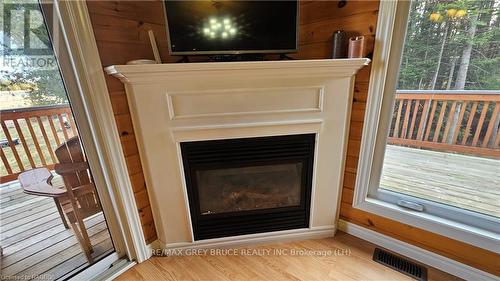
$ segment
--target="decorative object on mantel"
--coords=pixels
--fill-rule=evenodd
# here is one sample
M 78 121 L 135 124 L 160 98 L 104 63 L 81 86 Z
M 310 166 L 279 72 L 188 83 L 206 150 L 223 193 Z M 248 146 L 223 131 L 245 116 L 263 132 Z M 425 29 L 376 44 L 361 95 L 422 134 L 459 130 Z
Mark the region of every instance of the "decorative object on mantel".
M 153 30 L 148 30 L 148 34 L 150 41 L 155 60 L 145 59 L 140 59 L 129 61 L 125 64 L 130 65 L 134 65 L 153 64 L 160 64 L 162 63 L 158 48 L 156 43 L 155 36 Z
M 355 36 L 357 37 L 353 37 L 349 38 L 349 43 L 348 58 L 362 58 L 364 54 L 365 46 L 365 37 L 363 36 Z
M 346 58 L 346 52 L 347 48 L 346 39 L 346 34 L 343 30 L 338 30 L 333 33 L 332 40 L 332 57 L 333 59 Z
M 148 34 L 153 52 L 156 63 L 160 64 L 162 63 L 161 59 L 157 45 L 155 38 L 155 36 L 153 30 L 148 30 Z
M 146 59 L 139 59 L 135 60 L 129 61 L 125 64 L 130 65 L 134 65 L 151 64 L 156 64 L 158 63 L 154 60 Z

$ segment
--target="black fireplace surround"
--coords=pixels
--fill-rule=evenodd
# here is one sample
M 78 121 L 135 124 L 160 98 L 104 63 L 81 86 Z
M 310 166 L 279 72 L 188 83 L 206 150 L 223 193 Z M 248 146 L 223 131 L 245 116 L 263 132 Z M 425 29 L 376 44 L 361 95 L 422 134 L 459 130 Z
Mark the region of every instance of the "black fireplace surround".
M 309 227 L 309 219 L 315 143 L 315 134 L 298 135 L 187 142 L 181 143 L 181 148 L 192 223 L 195 240 L 223 237 Z

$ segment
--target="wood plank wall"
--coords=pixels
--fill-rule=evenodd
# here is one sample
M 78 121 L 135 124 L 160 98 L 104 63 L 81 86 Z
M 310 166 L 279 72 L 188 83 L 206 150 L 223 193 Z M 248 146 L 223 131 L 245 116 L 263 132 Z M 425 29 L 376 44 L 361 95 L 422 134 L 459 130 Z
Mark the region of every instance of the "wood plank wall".
M 128 61 L 139 58 L 153 58 L 147 33 L 147 29 L 154 29 L 160 50 L 167 50 L 166 35 L 161 2 L 139 1 L 86 1 L 92 23 L 102 65 L 124 64 Z M 154 241 L 157 237 L 149 200 L 135 137 L 128 105 L 123 84 L 119 80 L 106 75 L 106 80 L 116 122 L 131 181 L 145 237 L 148 243 Z M 168 61 L 167 52 L 162 51 L 163 60 Z
M 498 275 L 500 268 L 499 255 L 451 239 L 352 208 L 352 200 L 367 96 L 370 67 L 365 67 L 356 76 L 355 90 L 352 109 L 346 167 L 345 170 L 340 217 L 343 219 L 459 261 Z M 163 62 L 174 62 L 179 58 L 168 56 L 166 32 L 161 1 L 87 1 L 101 60 L 103 65 L 122 64 L 130 60 L 141 58 L 154 59 L 147 34 L 147 29 L 154 29 Z M 314 59 L 329 58 L 331 54 L 331 35 L 335 30 L 342 29 L 351 34 L 374 36 L 376 28 L 379 1 L 350 1 L 340 9 L 337 1 L 302 1 L 300 7 L 300 52 L 292 56 L 298 59 Z M 113 108 L 138 206 L 145 235 L 148 241 L 153 241 L 156 237 L 153 220 L 128 107 L 123 86 L 116 78 L 106 77 Z

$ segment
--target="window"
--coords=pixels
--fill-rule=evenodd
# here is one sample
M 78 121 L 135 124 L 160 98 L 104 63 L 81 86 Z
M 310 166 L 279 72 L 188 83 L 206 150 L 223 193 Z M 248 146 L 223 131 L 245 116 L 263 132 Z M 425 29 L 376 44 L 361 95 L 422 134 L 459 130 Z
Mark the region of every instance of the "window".
M 494 36 L 500 32 L 498 14 L 500 3 L 496 1 L 412 1 L 414 2 L 381 3 L 379 20 L 375 50 L 356 187 L 354 207 L 444 235 L 494 251 L 498 251 L 500 220 L 500 139 L 498 132 L 500 119 L 500 56 Z

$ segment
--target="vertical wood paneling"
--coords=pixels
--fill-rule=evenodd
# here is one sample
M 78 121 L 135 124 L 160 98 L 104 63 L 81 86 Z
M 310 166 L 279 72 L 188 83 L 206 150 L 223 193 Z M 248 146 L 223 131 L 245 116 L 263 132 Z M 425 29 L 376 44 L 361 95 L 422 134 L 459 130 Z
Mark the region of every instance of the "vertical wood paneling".
M 478 256 L 493 258 L 491 253 L 456 241 L 368 213 L 353 209 L 351 205 L 356 173 L 366 100 L 371 67 L 367 66 L 357 73 L 354 87 L 353 110 L 350 126 L 348 152 L 344 177 L 341 211 L 341 218 L 429 250 L 477 267 L 492 272 L 492 263 L 478 263 Z M 101 60 L 104 66 L 115 64 L 123 64 L 130 60 L 142 58 L 154 59 L 147 37 L 147 29 L 153 29 L 158 41 L 161 57 L 164 62 L 175 62 L 178 58 L 168 56 L 162 6 L 160 1 L 87 1 Z M 341 29 L 352 35 L 374 36 L 376 28 L 379 1 L 348 1 L 344 8 L 339 8 L 338 1 L 307 1 L 300 4 L 300 51 L 292 57 L 299 59 L 314 59 L 331 58 L 331 36 L 334 31 Z M 106 80 L 124 152 L 127 157 L 127 163 L 133 188 L 138 205 L 144 234 L 148 241 L 156 240 L 156 235 L 145 183 L 135 141 L 131 140 L 134 134 L 123 86 L 117 79 L 107 76 Z M 417 138 L 429 137 L 423 128 L 426 120 L 421 119 L 418 126 Z M 436 101 L 434 104 L 424 103 L 424 112 L 432 107 L 431 121 L 436 107 Z M 373 43 L 371 45 L 369 54 L 373 49 Z M 500 142 L 500 137 L 493 142 Z M 406 106 L 408 111 L 412 106 Z M 455 246 L 456 250 L 449 250 Z
M 93 27 L 101 61 L 104 66 L 115 64 L 124 64 L 130 60 L 142 58 L 153 59 L 153 55 L 147 34 L 147 29 L 153 29 L 157 38 L 163 60 L 168 61 L 166 45 L 166 32 L 164 28 L 164 21 L 161 1 L 86 1 Z M 118 130 L 121 137 L 121 142 L 127 165 L 138 209 L 145 238 L 147 242 L 152 242 L 157 238 L 146 185 L 144 179 L 128 105 L 123 84 L 118 79 L 106 76 L 106 81 Z

